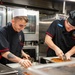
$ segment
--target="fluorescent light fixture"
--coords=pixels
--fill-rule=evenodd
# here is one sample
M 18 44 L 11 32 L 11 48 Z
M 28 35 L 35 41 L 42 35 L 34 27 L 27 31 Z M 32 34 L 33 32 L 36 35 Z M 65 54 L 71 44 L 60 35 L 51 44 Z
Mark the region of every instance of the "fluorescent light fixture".
M 75 0 L 65 0 L 63 1 L 68 1 L 75 2 Z

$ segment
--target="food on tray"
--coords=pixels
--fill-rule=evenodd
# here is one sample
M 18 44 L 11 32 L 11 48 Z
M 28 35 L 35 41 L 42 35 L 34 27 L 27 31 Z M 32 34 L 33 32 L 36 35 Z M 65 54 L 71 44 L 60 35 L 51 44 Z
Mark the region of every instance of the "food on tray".
M 22 73 L 25 75 L 32 75 L 26 72 Z
M 52 58 L 51 61 L 54 62 L 63 62 L 66 61 L 64 62 L 68 61 L 72 61 L 70 60 L 63 60 L 60 58 Z

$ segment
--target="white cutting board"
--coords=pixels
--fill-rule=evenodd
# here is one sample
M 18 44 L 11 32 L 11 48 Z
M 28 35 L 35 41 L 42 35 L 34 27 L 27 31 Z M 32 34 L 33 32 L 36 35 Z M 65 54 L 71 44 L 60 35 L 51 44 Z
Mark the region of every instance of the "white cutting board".
M 22 66 L 18 63 L 12 63 L 10 64 L 5 64 L 8 66 L 15 69 L 20 67 Z

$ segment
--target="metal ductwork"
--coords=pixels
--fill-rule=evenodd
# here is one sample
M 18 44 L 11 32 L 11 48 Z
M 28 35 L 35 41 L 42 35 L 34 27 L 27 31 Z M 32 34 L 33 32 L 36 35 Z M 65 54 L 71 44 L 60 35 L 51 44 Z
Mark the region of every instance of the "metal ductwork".
M 16 6 L 28 8 L 38 10 L 41 12 L 39 13 L 44 13 L 42 12 L 46 13 L 50 13 L 50 11 L 53 12 L 51 11 L 55 12 L 58 12 L 58 9 L 55 9 L 52 4 L 53 4 L 52 1 L 46 0 L 17 0 L 19 1 L 15 0 L 2 0 L 3 4 L 6 5 Z M 43 4 L 42 5 L 42 3 L 43 3 Z

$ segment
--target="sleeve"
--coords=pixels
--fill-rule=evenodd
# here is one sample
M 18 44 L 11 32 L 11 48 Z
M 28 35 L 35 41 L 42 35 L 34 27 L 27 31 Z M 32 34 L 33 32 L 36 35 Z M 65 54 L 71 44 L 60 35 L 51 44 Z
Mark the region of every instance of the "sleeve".
M 56 27 L 57 29 L 56 25 L 57 27 L 57 20 L 56 20 L 54 21 L 53 21 L 49 27 L 46 32 L 46 34 L 52 37 L 53 38 L 56 32 Z
M 1 32 L 0 33 L 0 53 L 3 52 L 10 50 L 9 49 L 9 43 L 8 42 Z

